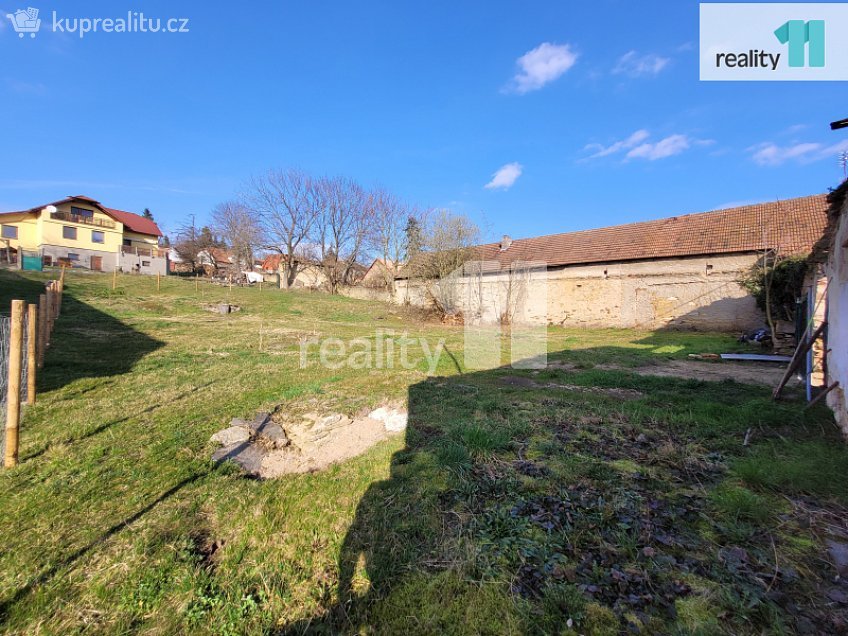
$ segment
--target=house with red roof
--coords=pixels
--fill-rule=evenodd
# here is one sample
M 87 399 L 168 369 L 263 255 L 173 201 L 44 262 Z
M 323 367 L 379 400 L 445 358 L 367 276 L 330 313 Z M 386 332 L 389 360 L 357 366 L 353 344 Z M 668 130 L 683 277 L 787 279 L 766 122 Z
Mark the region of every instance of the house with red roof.
M 160 249 L 158 243 L 162 233 L 154 221 L 137 214 L 107 207 L 96 200 L 83 195 L 76 195 L 25 210 L 0 213 L 0 261 L 25 269 L 39 269 L 43 266 L 61 265 L 98 271 L 111 271 L 115 270 L 145 274 L 168 274 L 168 251 Z

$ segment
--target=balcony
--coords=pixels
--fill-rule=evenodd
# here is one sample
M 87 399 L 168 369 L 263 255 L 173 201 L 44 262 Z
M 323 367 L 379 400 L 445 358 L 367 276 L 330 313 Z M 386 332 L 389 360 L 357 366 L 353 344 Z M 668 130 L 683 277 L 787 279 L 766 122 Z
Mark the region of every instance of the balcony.
M 57 211 L 50 214 L 51 219 L 56 220 L 81 224 L 97 227 L 112 229 L 116 227 L 116 223 L 108 219 L 102 219 L 91 216 L 76 215 L 68 212 Z
M 121 246 L 121 254 L 124 255 L 136 256 L 152 258 L 165 258 L 167 255 L 169 250 L 165 249 L 130 246 Z

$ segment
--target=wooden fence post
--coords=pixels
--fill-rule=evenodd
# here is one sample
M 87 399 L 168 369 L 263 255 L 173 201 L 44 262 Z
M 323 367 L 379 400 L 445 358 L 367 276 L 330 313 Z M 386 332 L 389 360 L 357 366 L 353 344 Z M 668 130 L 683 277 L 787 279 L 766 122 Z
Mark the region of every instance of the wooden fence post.
M 52 333 L 55 316 L 55 294 L 52 281 L 47 285 L 47 303 L 48 325 L 48 337 L 52 339 Z
M 160 275 L 158 271 L 156 275 L 157 276 L 156 280 L 157 284 L 157 292 L 160 291 Z
M 27 336 L 27 404 L 31 405 L 35 404 L 36 398 L 36 380 L 37 358 L 38 310 L 38 306 L 34 304 L 28 304 L 28 311 Z
M 112 288 L 113 292 L 116 288 L 117 280 L 117 275 L 118 271 L 116 267 L 113 271 L 112 284 Z
M 46 293 L 39 296 L 38 309 L 38 347 L 37 351 L 38 361 L 37 365 L 39 368 L 43 366 L 48 339 L 47 328 L 47 298 Z
M 23 319 L 26 302 L 21 300 L 13 300 L 11 304 L 11 319 L 7 392 L 7 413 L 5 429 L 5 442 L 4 465 L 7 469 L 16 466 L 18 462 L 19 441 L 20 404 L 23 327 Z

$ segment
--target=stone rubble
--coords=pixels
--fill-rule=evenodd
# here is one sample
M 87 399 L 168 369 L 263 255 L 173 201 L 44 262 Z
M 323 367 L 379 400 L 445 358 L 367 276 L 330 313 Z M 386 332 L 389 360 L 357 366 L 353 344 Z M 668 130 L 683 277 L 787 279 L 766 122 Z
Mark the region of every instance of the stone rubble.
M 232 462 L 248 475 L 261 478 L 273 478 L 283 474 L 312 472 L 361 454 L 377 443 L 407 428 L 407 412 L 399 407 L 383 406 L 361 417 L 353 418 L 337 413 L 323 415 L 313 412 L 302 415 L 298 421 L 275 422 L 270 413 L 259 413 L 251 422 L 236 418 L 232 420 L 229 427 L 215 433 L 209 440 L 222 446 L 211 455 L 215 463 Z

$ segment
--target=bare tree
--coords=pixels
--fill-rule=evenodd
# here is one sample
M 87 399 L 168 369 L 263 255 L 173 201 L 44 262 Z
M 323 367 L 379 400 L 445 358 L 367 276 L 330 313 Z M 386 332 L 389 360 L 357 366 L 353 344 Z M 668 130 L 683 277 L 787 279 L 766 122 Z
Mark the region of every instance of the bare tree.
M 199 228 L 196 227 L 195 215 L 190 215 L 189 219 L 184 223 L 178 227 L 175 238 L 174 250 L 182 261 L 190 264 L 192 271 L 197 270 L 198 258 L 199 252 L 205 247 L 201 245 L 201 234 Z
M 298 258 L 315 226 L 323 201 L 323 193 L 319 183 L 307 174 L 297 169 L 285 170 L 272 170 L 260 177 L 253 178 L 249 183 L 245 197 L 247 204 L 261 221 L 268 243 L 267 248 L 277 250 L 282 256 L 284 271 L 279 284 L 284 289 L 292 286 L 298 272 Z
M 464 276 L 464 265 L 474 257 L 473 246 L 479 242 L 479 228 L 466 216 L 442 209 L 430 214 L 424 227 L 423 236 L 424 250 L 408 264 L 411 280 L 422 286 L 429 301 L 438 312 L 444 315 L 456 311 L 459 301 L 458 288 Z
M 382 278 L 381 285 L 390 291 L 394 292 L 396 271 L 408 255 L 408 229 L 411 223 L 419 225 L 424 222 L 426 215 L 424 211 L 401 202 L 396 196 L 381 188 L 371 191 L 371 196 L 374 214 L 373 250 L 383 262 L 384 266 L 380 272 Z
M 236 268 L 252 270 L 254 262 L 254 255 L 256 248 L 263 244 L 263 230 L 258 217 L 252 210 L 242 203 L 235 201 L 227 201 L 217 205 L 212 212 L 213 229 L 230 246 Z
M 363 255 L 374 236 L 375 226 L 374 198 L 364 191 L 360 185 L 351 179 L 343 177 L 319 179 L 316 190 L 320 195 L 321 202 L 319 206 L 320 212 L 317 216 L 313 241 L 319 250 L 321 263 L 330 293 L 335 294 L 340 285 L 347 283 L 351 278 L 352 270 L 359 257 Z

